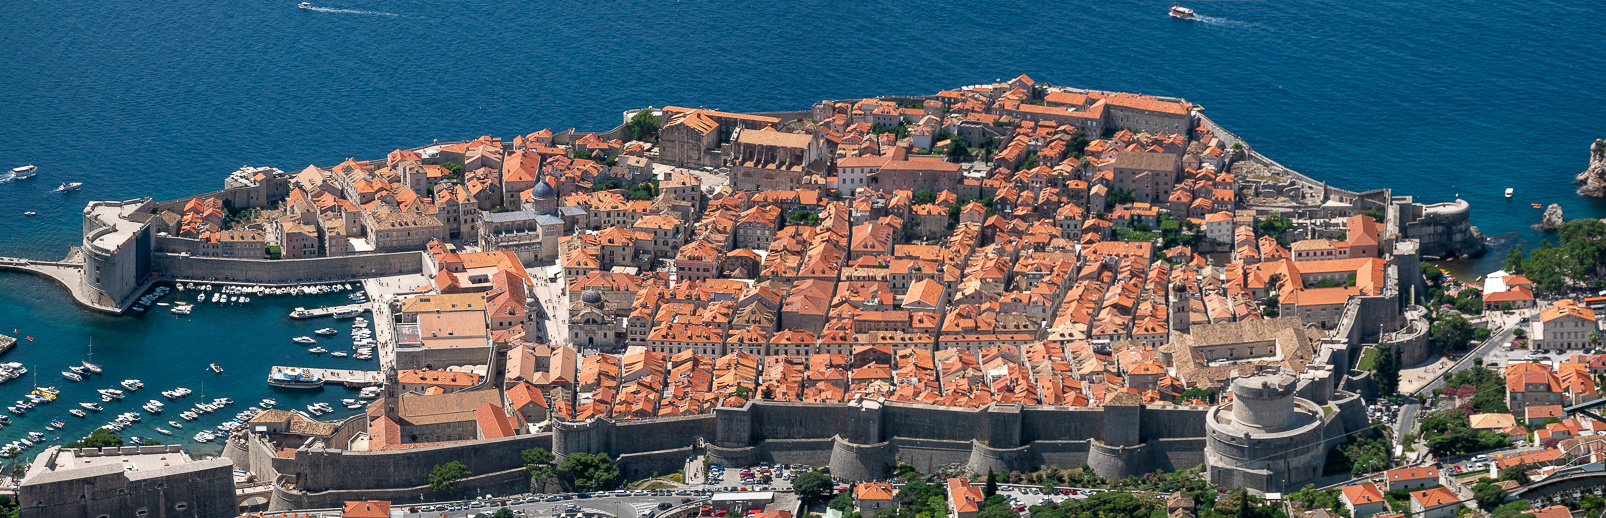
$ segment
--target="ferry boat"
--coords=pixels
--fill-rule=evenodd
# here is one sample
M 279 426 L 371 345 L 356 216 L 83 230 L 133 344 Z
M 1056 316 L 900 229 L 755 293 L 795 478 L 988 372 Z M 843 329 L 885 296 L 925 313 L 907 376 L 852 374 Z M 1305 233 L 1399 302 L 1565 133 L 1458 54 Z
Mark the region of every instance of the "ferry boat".
M 1174 4 L 1169 11 L 1169 15 L 1174 18 L 1187 20 L 1196 18 L 1196 13 L 1190 8 L 1182 7 L 1179 5 Z
M 341 319 L 357 317 L 362 313 L 362 309 L 358 308 L 349 308 L 335 311 L 332 316 L 337 319 Z
M 315 374 L 305 373 L 300 369 L 292 368 L 279 372 L 274 372 L 268 377 L 267 382 L 270 386 L 282 388 L 301 389 L 311 389 L 322 388 L 325 379 Z
M 79 190 L 83 184 L 82 182 L 67 182 L 62 184 L 57 188 L 57 192 L 70 192 Z
M 36 175 L 37 167 L 31 164 L 14 168 L 11 171 L 14 179 L 18 180 L 31 178 Z

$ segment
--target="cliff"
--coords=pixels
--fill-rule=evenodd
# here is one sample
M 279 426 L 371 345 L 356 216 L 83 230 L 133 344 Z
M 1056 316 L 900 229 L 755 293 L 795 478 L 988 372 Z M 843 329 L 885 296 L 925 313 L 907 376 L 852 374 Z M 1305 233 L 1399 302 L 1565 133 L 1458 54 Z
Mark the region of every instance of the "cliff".
M 1580 184 L 1578 193 L 1586 196 L 1601 197 L 1606 196 L 1606 139 L 1596 139 L 1591 146 L 1588 167 L 1575 177 L 1575 183 Z

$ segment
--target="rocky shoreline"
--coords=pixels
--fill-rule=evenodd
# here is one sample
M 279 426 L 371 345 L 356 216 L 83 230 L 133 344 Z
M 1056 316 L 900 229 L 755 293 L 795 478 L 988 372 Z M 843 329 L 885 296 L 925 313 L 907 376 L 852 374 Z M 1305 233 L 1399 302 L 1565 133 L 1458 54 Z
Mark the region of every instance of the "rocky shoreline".
M 1589 162 L 1586 170 L 1578 174 L 1575 178 L 1575 183 L 1580 185 L 1577 191 L 1580 195 L 1595 197 L 1606 197 L 1606 139 L 1597 139 L 1591 144 Z

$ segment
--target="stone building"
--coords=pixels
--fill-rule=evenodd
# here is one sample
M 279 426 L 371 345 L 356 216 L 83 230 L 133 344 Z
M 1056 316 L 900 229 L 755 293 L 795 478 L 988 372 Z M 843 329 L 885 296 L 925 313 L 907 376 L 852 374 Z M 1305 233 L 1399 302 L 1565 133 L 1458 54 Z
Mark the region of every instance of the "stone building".
M 803 178 L 808 175 L 821 173 L 824 169 L 822 139 L 816 135 L 780 132 L 770 128 L 737 132 L 730 162 L 732 187 L 739 190 L 761 191 L 766 190 L 793 190 L 803 185 Z
M 558 252 L 558 239 L 562 232 L 563 223 L 559 218 L 529 210 L 503 212 L 481 212 L 476 226 L 479 245 L 484 251 L 513 251 L 523 263 L 556 261 Z
M 1323 411 L 1315 403 L 1295 396 L 1298 379 L 1291 371 L 1273 368 L 1263 370 L 1253 375 L 1234 378 L 1231 383 L 1233 400 L 1229 403 L 1212 408 L 1206 418 L 1207 444 L 1205 451 L 1208 481 L 1218 486 L 1246 488 L 1260 493 L 1281 492 L 1300 487 L 1321 476 L 1327 450 L 1324 441 Z
M 91 297 L 108 305 L 117 305 L 136 291 L 150 274 L 154 247 L 151 226 L 153 202 L 149 197 L 121 202 L 91 202 L 84 210 L 83 228 L 84 282 Z
M 1179 155 L 1168 153 L 1140 152 L 1119 152 L 1113 165 L 1114 171 L 1113 188 L 1129 191 L 1137 202 L 1164 204 L 1175 183 L 1180 166 Z
M 52 445 L 35 458 L 18 488 L 19 518 L 47 518 L 71 516 L 95 517 L 204 518 L 237 515 L 231 462 L 227 459 L 193 460 L 178 445 L 69 449 Z
M 719 124 L 699 110 L 692 110 L 671 115 L 669 121 L 659 130 L 660 162 L 682 167 L 701 167 L 712 164 L 707 163 L 706 159 L 714 156 L 711 151 L 717 148 L 720 142 Z
M 579 300 L 571 303 L 569 327 L 574 345 L 590 348 L 610 349 L 622 345 L 619 336 L 620 329 L 616 322 L 617 305 L 602 296 L 601 292 L 595 289 L 587 289 L 582 294 Z
M 435 217 L 402 210 L 390 205 L 382 205 L 365 214 L 366 234 L 375 252 L 388 252 L 418 250 L 431 240 L 443 240 L 447 238 L 445 226 Z

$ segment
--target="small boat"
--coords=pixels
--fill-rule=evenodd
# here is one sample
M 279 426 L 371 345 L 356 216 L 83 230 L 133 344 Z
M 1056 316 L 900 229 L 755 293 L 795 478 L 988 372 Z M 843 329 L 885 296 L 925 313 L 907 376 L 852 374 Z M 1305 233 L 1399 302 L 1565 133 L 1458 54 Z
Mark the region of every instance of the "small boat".
M 70 414 L 81 418 L 86 416 L 88 414 L 84 410 L 76 409 L 69 409 L 68 412 Z
M 304 10 L 308 10 L 313 9 L 313 5 L 308 2 L 301 2 L 296 6 L 300 9 Z
M 170 420 L 170 421 L 166 422 L 171 426 L 175 428 L 179 428 L 179 429 L 183 428 L 183 426 L 180 422 Z
M 193 310 L 193 306 L 185 305 L 181 305 L 179 306 L 175 306 L 170 309 L 170 312 L 174 313 L 174 314 L 183 316 L 192 314 Z
M 65 421 L 61 420 L 58 418 L 54 419 L 52 419 L 51 424 L 56 426 L 59 427 L 65 426 Z
M 82 182 L 67 182 L 62 184 L 57 188 L 57 192 L 70 192 L 79 190 L 83 184 Z
M 329 352 L 326 348 L 321 347 L 308 348 L 308 352 L 314 354 L 321 354 Z
M 83 360 L 81 363 L 83 368 L 94 374 L 100 374 L 104 371 L 100 366 L 91 362 L 87 360 Z
M 122 391 L 117 389 L 108 388 L 96 391 L 103 396 L 109 397 L 120 400 L 125 397 L 125 393 Z
M 130 391 L 136 391 L 144 386 L 144 385 L 140 380 L 136 379 L 126 379 L 120 383 L 123 387 Z
M 96 411 L 101 411 L 105 409 L 98 403 L 90 402 L 83 403 L 79 405 L 85 409 Z
M 338 334 L 338 330 L 331 328 L 326 327 L 315 331 L 315 334 L 323 336 L 329 336 Z
M 1196 17 L 1196 13 L 1190 8 L 1182 7 L 1179 5 L 1174 4 L 1172 8 L 1169 11 L 1169 15 L 1174 18 L 1181 19 L 1193 19 Z
M 1504 194 L 1506 198 L 1512 198 L 1514 193 L 1514 188 L 1512 188 L 1508 187 L 1507 189 L 1506 187 Z
M 301 344 L 313 344 L 317 343 L 315 339 L 311 337 L 305 336 L 298 336 L 291 339 L 295 342 Z
M 18 180 L 30 178 L 36 175 L 37 167 L 31 164 L 13 168 L 11 171 L 13 179 L 18 179 Z
M 331 357 L 343 358 L 349 356 L 349 353 L 342 351 L 338 351 L 331 353 Z
M 216 363 L 210 363 L 209 369 L 213 372 L 217 374 L 223 374 L 223 369 Z
M 155 430 L 157 432 L 164 435 L 172 435 L 172 432 L 168 430 L 161 427 L 156 427 Z
M 62 371 L 61 373 L 63 377 L 72 381 L 77 382 L 83 380 L 83 376 L 77 373 L 70 371 Z
M 25 211 L 27 212 L 23 212 L 24 216 L 30 216 L 28 217 L 36 216 L 36 212 L 32 211 Z

